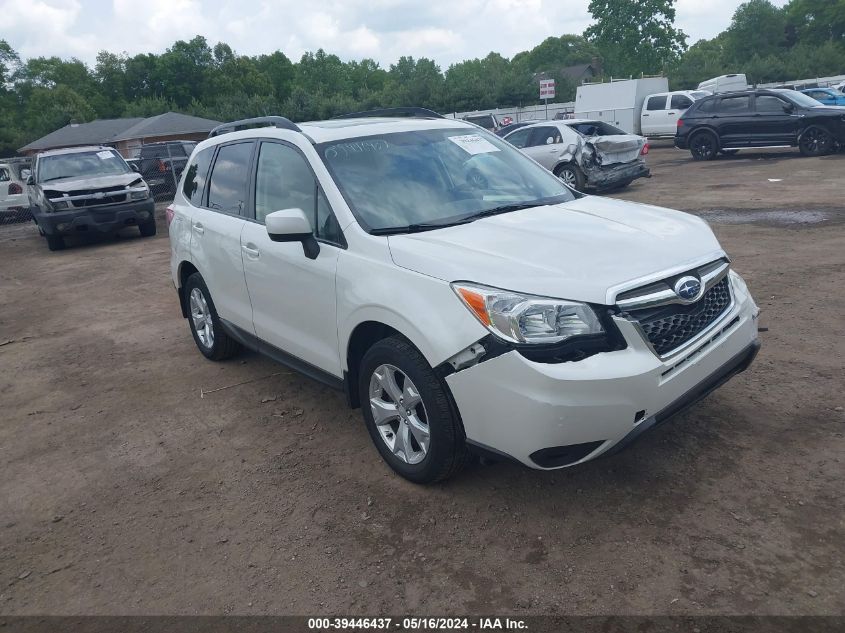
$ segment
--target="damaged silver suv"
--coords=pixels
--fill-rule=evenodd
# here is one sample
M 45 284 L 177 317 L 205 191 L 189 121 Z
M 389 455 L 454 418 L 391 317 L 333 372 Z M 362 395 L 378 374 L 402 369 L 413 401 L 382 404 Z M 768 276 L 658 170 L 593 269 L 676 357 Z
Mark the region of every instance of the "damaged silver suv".
M 143 178 L 131 168 L 117 151 L 110 147 L 90 146 L 47 151 L 37 155 L 33 171 L 28 180 L 31 213 L 40 233 L 46 238 L 49 249 L 53 251 L 64 248 L 66 236 L 89 232 L 112 233 L 129 226 L 137 226 L 142 236 L 148 237 L 156 234 L 154 201 Z
M 569 186 L 577 191 L 614 189 L 626 186 L 636 179 L 651 176 L 643 158 L 648 152 L 648 143 L 644 137 L 627 133 L 603 121 L 579 119 L 557 121 L 543 121 L 518 129 L 503 138 L 560 178 Z

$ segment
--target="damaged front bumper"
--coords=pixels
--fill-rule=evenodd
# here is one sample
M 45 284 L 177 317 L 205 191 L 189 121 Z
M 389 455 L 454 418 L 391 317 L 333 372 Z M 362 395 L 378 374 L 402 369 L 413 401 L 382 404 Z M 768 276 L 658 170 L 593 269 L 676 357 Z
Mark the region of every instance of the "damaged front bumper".
M 650 170 L 642 159 L 632 162 L 602 166 L 598 165 L 583 167 L 586 180 L 586 186 L 601 190 L 624 186 L 637 179 L 651 177 Z

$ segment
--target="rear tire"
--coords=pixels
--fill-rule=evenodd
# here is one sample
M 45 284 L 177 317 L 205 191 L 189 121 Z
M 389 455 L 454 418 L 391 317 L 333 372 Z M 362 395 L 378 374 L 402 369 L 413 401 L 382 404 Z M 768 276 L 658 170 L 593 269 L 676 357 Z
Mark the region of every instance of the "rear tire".
M 184 291 L 186 299 L 189 325 L 196 344 L 201 353 L 208 359 L 218 361 L 230 358 L 238 353 L 242 346 L 225 332 L 207 287 L 200 273 L 193 273 L 186 281 Z
M 708 161 L 713 160 L 717 157 L 719 150 L 718 141 L 713 133 L 706 131 L 701 131 L 693 134 L 690 140 L 690 151 L 694 160 L 703 161 Z
M 57 251 L 65 249 L 65 242 L 63 237 L 59 235 L 53 235 L 45 234 L 46 239 L 48 247 L 50 251 Z
M 799 139 L 799 149 L 802 155 L 806 157 L 822 156 L 830 153 L 833 146 L 833 138 L 828 130 L 820 126 L 813 125 L 808 127 L 801 135 Z
M 585 185 L 585 176 L 579 167 L 571 163 L 558 166 L 553 173 L 556 176 L 571 188 L 579 192 L 583 192 Z
M 414 483 L 425 484 L 445 480 L 459 471 L 466 462 L 467 453 L 462 425 L 445 386 L 419 351 L 405 337 L 393 336 L 377 341 L 364 355 L 360 365 L 358 389 L 363 414 L 369 434 L 382 457 L 395 472 Z
M 138 225 L 139 230 L 142 237 L 151 237 L 156 235 L 157 229 L 155 220 L 151 220 L 151 221 Z

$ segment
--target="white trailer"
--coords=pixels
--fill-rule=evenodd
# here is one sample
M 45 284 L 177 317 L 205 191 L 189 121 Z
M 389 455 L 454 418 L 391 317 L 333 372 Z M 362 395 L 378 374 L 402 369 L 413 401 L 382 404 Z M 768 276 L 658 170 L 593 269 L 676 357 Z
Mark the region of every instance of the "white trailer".
M 628 133 L 641 134 L 641 111 L 646 97 L 658 93 L 668 93 L 668 79 L 664 77 L 621 80 L 613 80 L 603 83 L 590 83 L 579 86 L 576 91 L 575 109 L 574 118 L 595 119 L 612 124 Z

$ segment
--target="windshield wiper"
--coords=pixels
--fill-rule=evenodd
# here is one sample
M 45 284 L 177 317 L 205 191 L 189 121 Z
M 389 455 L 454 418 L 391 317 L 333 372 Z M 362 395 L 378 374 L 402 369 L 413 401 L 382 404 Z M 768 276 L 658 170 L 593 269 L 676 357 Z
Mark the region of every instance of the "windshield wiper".
M 543 206 L 556 203 L 547 199 L 542 199 L 527 203 L 504 205 L 483 210 L 464 217 L 462 221 L 469 221 L 517 211 L 532 208 Z
M 473 220 L 462 218 L 460 220 L 438 223 L 417 223 L 404 226 L 376 228 L 370 230 L 370 234 L 375 235 L 388 235 L 414 233 L 422 232 L 464 224 Z
M 73 177 L 74 176 L 66 176 L 62 175 L 64 176 L 58 176 L 45 179 L 40 182 L 48 182 L 66 178 Z

